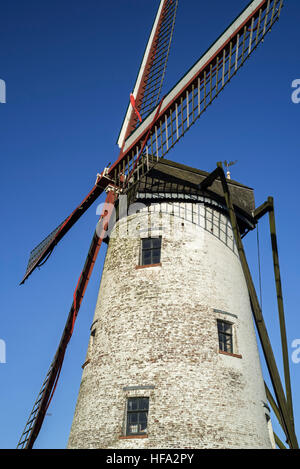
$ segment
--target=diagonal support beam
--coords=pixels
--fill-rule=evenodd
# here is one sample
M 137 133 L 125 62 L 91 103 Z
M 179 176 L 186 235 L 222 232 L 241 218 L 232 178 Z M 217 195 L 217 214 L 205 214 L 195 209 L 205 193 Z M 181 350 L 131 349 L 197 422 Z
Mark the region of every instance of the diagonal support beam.
M 262 348 L 274 390 L 278 404 L 278 406 L 281 416 L 281 420 L 284 426 L 284 430 L 288 437 L 289 446 L 294 449 L 298 449 L 298 444 L 293 425 L 291 423 L 290 416 L 280 377 L 277 367 L 274 355 L 258 300 L 255 288 L 247 261 L 237 222 L 228 186 L 221 162 L 217 164 L 218 171 L 214 172 L 214 178 L 209 177 L 208 182 L 213 182 L 213 179 L 220 178 L 229 215 L 241 263 L 248 289 L 253 313 Z M 207 179 L 198 187 L 201 189 L 207 185 Z
M 289 412 L 290 418 L 292 426 L 294 427 L 294 422 L 293 407 L 290 374 L 287 339 L 285 319 L 282 288 L 280 271 L 277 238 L 275 218 L 274 201 L 273 197 L 268 197 L 267 201 L 255 210 L 254 216 L 257 221 L 268 212 L 269 216 L 269 224 L 271 241 L 273 260 L 274 275 L 276 288 L 278 311 L 280 328 L 282 349 L 285 383 L 287 405 Z
M 275 432 L 273 432 L 275 441 L 279 449 L 288 449 L 279 438 Z
M 270 405 L 279 423 L 284 430 L 284 425 L 280 411 L 272 394 L 266 383 L 264 383 L 265 385 L 265 389 L 267 398 Z M 288 435 L 286 435 L 286 438 L 288 438 Z
M 266 383 L 263 384 L 265 384 L 265 388 L 266 394 L 268 401 L 270 404 L 274 413 L 278 420 L 278 421 L 283 429 L 284 428 L 284 424 L 281 420 L 281 416 L 280 412 L 272 395 Z M 278 435 L 273 431 L 275 442 L 279 448 L 280 449 L 287 449 L 283 442 L 279 439 Z M 288 438 L 288 435 L 286 435 L 286 438 Z

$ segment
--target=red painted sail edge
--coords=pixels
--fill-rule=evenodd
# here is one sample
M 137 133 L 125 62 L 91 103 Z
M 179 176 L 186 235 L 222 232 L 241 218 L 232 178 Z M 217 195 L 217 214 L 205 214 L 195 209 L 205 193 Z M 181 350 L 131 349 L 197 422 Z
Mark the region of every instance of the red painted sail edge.
M 137 103 L 140 103 L 141 96 L 146 82 L 149 71 L 148 68 L 151 63 L 153 54 L 155 49 L 159 34 L 163 16 L 164 14 L 164 10 L 169 0 L 161 0 L 152 29 L 149 40 L 147 44 L 137 78 L 135 86 L 133 93 L 135 99 Z M 125 117 L 122 124 L 118 139 L 118 143 L 121 149 L 126 139 L 133 129 L 132 125 L 135 117 L 135 114 L 129 103 L 126 113 Z
M 261 8 L 265 9 L 267 6 L 268 0 L 262 0 L 255 9 L 251 11 L 247 17 L 231 35 L 222 44 L 210 59 L 184 84 L 174 96 L 170 102 L 166 105 L 165 103 L 168 101 L 169 97 L 180 84 L 191 70 L 200 62 L 213 46 L 208 50 L 190 70 L 170 91 L 165 97 L 161 107 L 161 111 L 157 119 L 158 120 L 164 115 L 168 113 L 172 105 L 186 90 L 200 73 L 213 61 L 218 54 L 242 29 L 258 12 Z M 157 112 L 158 105 L 144 121 L 144 127 L 142 124 L 128 137 L 118 158 L 114 164 L 110 168 L 110 172 L 124 159 L 125 159 L 133 147 L 137 146 L 139 142 L 143 140 L 144 137 L 147 133 L 152 123 L 153 115 Z M 253 2 L 236 18 L 236 22 L 254 2 Z M 232 25 L 232 23 L 224 32 L 219 39 L 225 34 Z M 129 139 L 133 141 L 126 147 L 126 143 Z M 135 134 L 138 136 L 133 140 Z

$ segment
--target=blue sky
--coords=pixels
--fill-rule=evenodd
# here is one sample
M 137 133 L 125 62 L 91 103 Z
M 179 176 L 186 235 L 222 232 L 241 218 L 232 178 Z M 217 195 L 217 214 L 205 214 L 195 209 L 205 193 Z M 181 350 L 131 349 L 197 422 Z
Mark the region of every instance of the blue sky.
M 6 342 L 6 364 L 0 364 L 0 413 L 1 417 L 0 448 L 15 448 L 35 399 L 57 347 L 72 300 L 72 296 L 87 253 L 97 219 L 95 203 L 57 248 L 45 266 L 33 274 L 23 287 L 18 285 L 25 271 L 29 252 L 73 210 L 93 186 L 97 173 L 118 157 L 117 138 L 159 0 L 117 0 L 110 2 L 99 0 L 27 0 L 3 0 L 1 4 L 0 49 L 0 76 L 7 84 L 7 103 L 0 105 L 1 197 L 2 201 L 1 260 L 1 300 L 0 339 Z M 254 188 L 257 207 L 270 195 L 274 197 L 290 359 L 292 352 L 291 341 L 300 338 L 299 313 L 299 151 L 299 126 L 300 104 L 291 103 L 292 81 L 300 77 L 299 40 L 300 4 L 298 0 L 287 0 L 280 21 L 245 66 L 209 109 L 169 154 L 167 158 L 211 172 L 219 160 L 238 160 L 231 177 Z M 104 248 L 98 258 L 66 355 L 59 383 L 35 448 L 64 448 L 67 442 L 81 377 L 105 252 Z M 165 92 L 173 86 L 247 4 L 248 0 L 212 1 L 180 0 L 165 85 Z M 263 296 L 263 310 L 276 357 L 281 371 L 280 338 L 267 218 L 260 223 L 260 238 Z M 290 360 L 296 427 L 300 433 L 300 365 Z M 256 233 L 252 232 L 244 240 L 256 285 L 258 280 Z M 282 435 L 274 422 L 277 433 Z

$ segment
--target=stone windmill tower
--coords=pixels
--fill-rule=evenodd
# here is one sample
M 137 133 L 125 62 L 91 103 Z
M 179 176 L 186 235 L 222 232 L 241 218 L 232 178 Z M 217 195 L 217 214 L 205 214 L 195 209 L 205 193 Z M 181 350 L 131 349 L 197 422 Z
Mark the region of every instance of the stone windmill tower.
M 253 190 L 226 177 L 220 165 L 211 174 L 164 159 L 166 155 L 210 105 L 264 39 L 280 16 L 283 0 L 253 0 L 208 50 L 162 100 L 160 96 L 176 16 L 177 0 L 161 0 L 118 140 L 120 153 L 116 161 L 98 175 L 94 186 L 82 202 L 31 254 L 23 283 L 35 269 L 47 260 L 56 245 L 98 197 L 106 191 L 106 200 L 73 296 L 73 301 L 58 348 L 18 444 L 18 448 L 32 448 L 52 399 L 75 323 L 102 241 L 108 244 L 107 252 L 76 409 L 68 444 L 69 448 L 268 448 L 285 446 L 271 429 L 269 404 L 278 418 L 291 448 L 298 448 L 294 425 L 286 340 L 272 199 L 255 209 Z M 284 363 L 285 392 L 282 385 L 245 255 L 241 238 L 254 228 L 265 213 L 269 213 Z M 274 398 L 262 377 L 255 332 L 255 324 L 274 390 Z
M 195 189 L 208 174 L 167 160 L 161 160 L 145 178 L 141 178 L 131 197 L 128 216 L 118 220 L 111 231 L 83 375 L 69 442 L 69 448 L 229 448 L 242 447 L 271 448 L 269 413 L 260 364 L 248 291 L 238 254 L 231 225 L 221 198 L 221 183 L 216 181 L 208 192 Z M 254 197 L 252 189 L 230 180 L 230 187 L 241 233 L 253 228 Z

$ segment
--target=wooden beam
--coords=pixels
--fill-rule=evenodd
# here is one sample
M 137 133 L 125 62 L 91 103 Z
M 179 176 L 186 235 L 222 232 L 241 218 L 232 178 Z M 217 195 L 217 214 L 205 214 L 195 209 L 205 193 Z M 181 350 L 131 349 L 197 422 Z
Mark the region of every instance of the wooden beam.
M 289 446 L 294 449 L 298 449 L 298 444 L 293 425 L 291 423 L 289 412 L 279 373 L 277 367 L 275 359 L 258 299 L 246 257 L 238 226 L 234 209 L 232 204 L 228 186 L 221 161 L 217 165 L 218 171 L 214 171 L 214 178 L 220 177 L 227 207 L 241 263 L 248 289 L 253 313 L 262 348 L 274 390 L 276 397 L 285 433 L 288 435 Z

